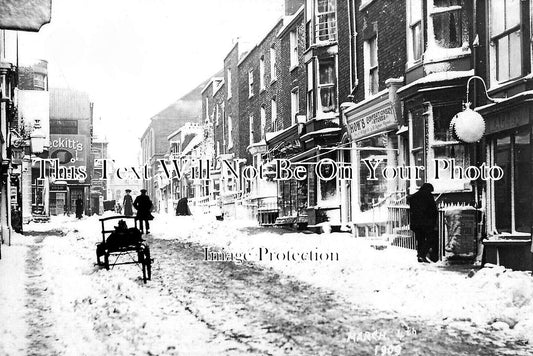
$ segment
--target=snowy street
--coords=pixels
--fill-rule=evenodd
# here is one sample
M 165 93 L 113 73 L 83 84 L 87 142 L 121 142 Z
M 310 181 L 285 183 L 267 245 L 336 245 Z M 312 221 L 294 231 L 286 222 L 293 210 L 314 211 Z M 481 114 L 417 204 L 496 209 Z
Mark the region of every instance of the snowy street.
M 422 265 L 415 263 L 414 252 L 391 247 L 376 251 L 367 241 L 336 233 L 319 235 L 256 227 L 248 223 L 231 221 L 218 222 L 210 217 L 170 217 L 156 216 L 148 239 L 154 260 L 151 281 L 143 285 L 140 270 L 136 265 L 118 266 L 109 271 L 95 266 L 95 245 L 101 238 L 98 217 L 85 218 L 80 221 L 67 217 L 55 217 L 50 224 L 31 224 L 26 235 L 16 235 L 11 246 L 3 245 L 0 269 L 0 355 L 131 355 L 505 355 L 529 355 L 533 350 L 533 280 L 527 273 L 506 271 L 500 268 L 477 270 L 439 265 Z M 256 252 L 260 247 L 272 251 L 333 251 L 339 254 L 339 261 L 258 261 Z M 211 251 L 248 253 L 252 262 L 205 261 L 206 247 Z

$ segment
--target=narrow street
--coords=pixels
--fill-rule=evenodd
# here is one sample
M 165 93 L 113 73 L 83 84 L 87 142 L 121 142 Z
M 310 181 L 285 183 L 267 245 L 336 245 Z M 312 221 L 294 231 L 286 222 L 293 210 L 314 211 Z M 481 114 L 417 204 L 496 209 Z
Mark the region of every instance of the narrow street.
M 204 260 L 204 244 L 189 241 L 186 231 L 191 226 L 179 225 L 181 238 L 170 239 L 158 231 L 170 229 L 163 220 L 148 239 L 154 259 L 152 280 L 143 285 L 139 268 L 133 265 L 118 266 L 109 271 L 95 266 L 94 244 L 100 239 L 97 217 L 74 222 L 71 217 L 52 224 L 35 225 L 40 229 L 14 243 L 14 248 L 25 248 L 25 268 L 19 277 L 25 284 L 25 314 L 21 317 L 26 330 L 14 344 L 20 348 L 15 350 L 2 336 L 0 348 L 7 355 L 131 355 L 452 355 L 531 355 L 532 346 L 487 326 L 469 327 L 441 322 L 437 320 L 361 306 L 365 301 L 355 304 L 356 296 L 349 300 L 340 292 L 300 280 L 288 270 L 285 274 L 274 268 L 255 263 L 213 262 Z M 254 228 L 241 230 L 227 225 L 219 225 L 224 231 L 234 230 L 236 242 L 239 232 L 246 231 L 250 242 L 261 235 Z M 8 315 L 11 311 L 5 307 L 0 307 L 0 318 Z M 290 235 L 278 235 L 286 240 Z M 60 225 L 64 232 L 56 230 Z

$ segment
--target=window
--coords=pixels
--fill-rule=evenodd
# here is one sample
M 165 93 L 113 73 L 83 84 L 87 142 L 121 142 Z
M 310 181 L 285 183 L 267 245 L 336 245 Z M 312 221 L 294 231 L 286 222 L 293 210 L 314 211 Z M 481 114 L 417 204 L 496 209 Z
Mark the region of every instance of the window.
M 319 108 L 321 112 L 325 113 L 332 112 L 336 111 L 337 106 L 336 89 L 336 80 L 335 59 L 333 58 L 326 59 L 320 60 L 319 65 L 319 79 L 318 86 Z
M 336 41 L 337 32 L 336 17 L 336 0 L 317 0 L 316 7 L 316 38 L 317 42 L 330 41 Z
M 204 121 L 210 120 L 209 119 L 209 99 L 207 96 L 205 99 L 205 104 L 204 102 L 205 108 L 205 117 Z
M 249 88 L 249 96 L 250 98 L 253 97 L 253 83 L 254 81 L 253 70 L 250 70 L 248 74 Z
M 492 180 L 494 196 L 494 203 L 493 215 L 495 220 L 493 228 L 496 228 L 497 232 L 507 232 L 512 233 L 519 232 L 530 233 L 532 224 L 530 204 L 532 197 L 530 186 L 531 167 L 530 167 L 531 143 L 531 137 L 526 127 L 493 139 L 492 146 L 492 161 L 490 165 L 497 165 L 503 169 L 504 173 L 502 179 L 498 180 Z
M 290 68 L 292 69 L 298 66 L 298 32 L 296 28 L 295 30 L 291 31 L 290 34 Z
M 462 14 L 462 8 L 461 3 L 465 0 L 433 0 L 433 4 L 434 6 L 430 14 L 432 18 L 434 35 L 435 41 L 438 46 L 442 48 L 458 48 L 462 46 L 463 25 Z
M 422 22 L 422 0 L 407 0 L 407 27 L 408 25 L 407 34 L 408 56 L 408 61 L 412 63 L 421 59 L 423 51 Z
M 314 80 L 315 76 L 314 71 L 314 61 L 310 61 L 312 62 L 307 63 L 307 83 L 306 81 L 307 89 L 307 97 L 306 95 L 307 103 L 307 116 L 309 119 L 315 116 L 315 111 L 314 88 Z
M 232 132 L 233 127 L 232 124 L 232 120 L 231 116 L 228 116 L 227 121 L 227 125 L 228 141 L 228 149 L 232 148 L 233 147 Z
M 271 126 L 273 130 L 273 131 L 277 130 L 277 106 L 276 97 L 273 97 L 271 100 Z
M 217 158 L 220 154 L 220 143 L 218 140 L 216 143 L 216 152 Z
M 291 124 L 295 124 L 296 122 L 296 115 L 298 115 L 299 111 L 299 88 L 294 88 L 291 92 Z
M 76 120 L 50 120 L 50 134 L 72 134 L 77 135 L 78 133 L 78 121 Z
M 367 97 L 378 93 L 379 89 L 378 66 L 377 38 L 377 35 L 364 42 L 365 69 L 365 92 Z
M 265 137 L 266 118 L 266 109 L 264 105 L 262 105 L 260 111 L 260 125 L 261 139 Z
M 523 73 L 521 65 L 522 59 L 520 22 L 520 0 L 492 0 L 490 3 L 490 36 L 491 44 L 490 48 L 491 58 L 491 79 L 498 82 L 505 81 L 519 76 Z
M 313 20 L 314 8 L 314 1 L 316 0 L 306 0 L 305 9 L 306 7 L 306 48 L 309 48 L 314 42 Z
M 264 90 L 265 88 L 265 63 L 264 56 L 261 56 L 259 64 L 259 68 L 260 84 L 260 90 Z
M 215 106 L 215 117 L 216 125 L 218 126 L 220 122 L 220 111 L 218 102 Z
M 231 69 L 228 68 L 227 71 L 227 76 L 226 80 L 227 84 L 227 97 L 229 100 L 232 96 L 232 82 Z
M 274 46 L 273 45 L 270 49 L 270 68 L 271 78 L 271 82 L 275 81 L 277 78 L 276 59 L 276 50 Z
M 254 137 L 254 128 L 253 130 L 254 122 L 254 118 L 253 114 L 250 114 L 249 117 L 249 144 L 251 145 L 255 142 Z

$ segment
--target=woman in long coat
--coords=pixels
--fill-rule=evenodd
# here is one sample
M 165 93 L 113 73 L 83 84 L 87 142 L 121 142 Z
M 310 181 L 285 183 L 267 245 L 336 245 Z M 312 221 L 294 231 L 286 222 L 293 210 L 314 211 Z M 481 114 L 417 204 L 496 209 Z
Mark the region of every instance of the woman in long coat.
M 83 205 L 83 201 L 80 196 L 79 195 L 75 202 L 76 210 L 76 218 L 81 219 L 83 215 L 83 209 L 84 211 Z
M 133 200 L 131 195 L 129 194 L 131 191 L 130 189 L 126 189 L 125 191 L 126 193 L 123 200 L 123 207 L 124 215 L 127 216 L 132 216 L 133 214 L 133 208 L 132 210 L 133 204 Z

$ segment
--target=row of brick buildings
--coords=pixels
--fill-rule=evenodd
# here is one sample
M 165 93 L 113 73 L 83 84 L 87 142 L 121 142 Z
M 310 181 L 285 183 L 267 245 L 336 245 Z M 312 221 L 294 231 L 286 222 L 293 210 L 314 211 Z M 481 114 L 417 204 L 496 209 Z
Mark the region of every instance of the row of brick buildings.
M 531 145 L 531 23 L 533 19 L 531 1 L 505 0 L 348 0 L 287 0 L 284 15 L 259 42 L 250 47 L 237 42 L 223 59 L 223 71 L 209 81 L 202 91 L 201 122 L 205 124 L 205 137 L 212 141 L 214 169 L 209 182 L 191 181 L 192 185 L 207 185 L 201 196 L 188 197 L 204 207 L 218 200 L 229 214 L 248 213 L 264 224 L 294 225 L 314 227 L 324 222 L 350 230 L 357 235 L 376 236 L 387 232 L 400 236 L 408 230 L 406 196 L 416 191 L 422 182 L 432 182 L 441 210 L 441 234 L 443 246 L 449 243 L 450 233 L 445 214 L 450 209 L 477 211 L 475 220 L 463 224 L 463 233 L 458 233 L 457 239 L 472 239 L 469 249 L 475 249 L 475 241 L 484 236 L 488 237 L 486 245 L 501 253 L 507 242 L 513 239 L 513 257 L 526 258 L 531 240 Z M 228 165 L 222 165 L 220 159 L 233 161 L 241 172 L 248 166 L 269 171 L 279 158 L 290 160 L 293 170 L 305 166 L 306 179 L 275 180 L 270 178 L 236 179 Z M 345 174 L 330 180 L 318 179 L 315 167 L 326 158 L 332 159 Z M 484 165 L 501 167 L 502 179 L 486 179 L 462 172 Z M 319 168 L 329 175 L 336 167 L 325 165 Z M 420 166 L 418 177 L 404 168 Z M 374 166 L 377 174 L 369 180 Z

